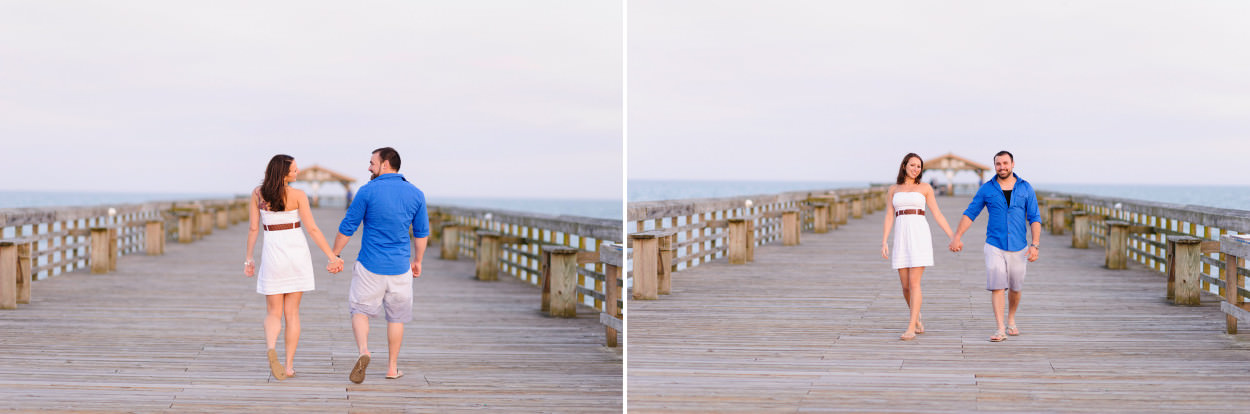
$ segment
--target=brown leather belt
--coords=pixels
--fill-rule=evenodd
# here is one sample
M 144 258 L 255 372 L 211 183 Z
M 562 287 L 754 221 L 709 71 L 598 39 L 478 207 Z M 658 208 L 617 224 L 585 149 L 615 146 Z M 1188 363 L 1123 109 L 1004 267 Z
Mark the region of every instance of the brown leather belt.
M 265 225 L 264 228 L 267 231 L 273 231 L 293 229 L 301 227 L 299 222 L 295 222 L 293 223 L 282 224 L 272 225 Z
M 904 210 L 897 210 L 895 214 L 896 217 L 900 215 L 914 214 L 924 216 L 926 211 L 922 209 L 906 209 Z

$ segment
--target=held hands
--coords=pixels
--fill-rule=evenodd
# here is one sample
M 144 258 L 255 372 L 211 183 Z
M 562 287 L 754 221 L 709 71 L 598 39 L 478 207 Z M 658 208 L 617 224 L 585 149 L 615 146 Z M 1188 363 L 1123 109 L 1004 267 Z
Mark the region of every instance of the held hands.
M 962 242 L 959 238 L 953 238 L 948 247 L 949 247 L 950 251 L 955 252 L 960 252 L 964 246 Z
M 329 259 L 326 269 L 329 272 L 333 274 L 338 273 L 342 271 L 344 267 L 344 260 L 336 256 Z
M 247 259 L 244 263 L 244 274 L 248 277 L 253 277 L 255 274 L 255 262 L 251 259 Z

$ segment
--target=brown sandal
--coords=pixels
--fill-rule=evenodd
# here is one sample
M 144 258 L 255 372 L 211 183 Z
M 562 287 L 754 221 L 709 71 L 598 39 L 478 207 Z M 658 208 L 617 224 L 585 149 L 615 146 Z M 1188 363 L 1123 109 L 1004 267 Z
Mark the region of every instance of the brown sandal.
M 283 380 L 287 378 L 285 367 L 278 361 L 277 355 L 275 349 L 269 349 L 267 353 L 268 360 L 272 375 L 279 380 Z
M 370 361 L 370 355 L 360 355 L 349 376 L 349 380 L 354 383 L 359 384 L 364 380 L 367 367 Z

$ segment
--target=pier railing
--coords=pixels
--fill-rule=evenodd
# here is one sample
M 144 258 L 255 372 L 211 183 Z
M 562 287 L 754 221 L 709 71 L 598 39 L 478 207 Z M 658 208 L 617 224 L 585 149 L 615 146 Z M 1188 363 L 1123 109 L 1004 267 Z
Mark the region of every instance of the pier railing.
M 631 267 L 628 277 L 633 280 L 633 299 L 651 300 L 671 291 L 671 273 L 726 257 L 733 265 L 754 261 L 754 247 L 777 241 L 787 245 L 799 244 L 802 231 L 823 233 L 833 230 L 851 218 L 859 218 L 885 208 L 887 187 L 819 190 L 732 197 L 633 202 L 628 204 L 627 221 L 631 227 L 629 260 Z
M 116 269 L 116 258 L 130 254 L 163 255 L 166 240 L 189 243 L 212 233 L 214 228 L 224 229 L 233 224 L 247 220 L 246 200 L 238 198 L 125 204 L 108 206 L 76 207 L 18 208 L 0 209 L 0 309 L 14 309 L 18 303 L 30 303 L 30 282 L 88 267 L 92 273 L 104 273 Z
M 600 320 L 605 326 L 608 346 L 617 346 L 617 334 L 622 328 L 622 310 L 620 270 L 620 246 L 616 244 L 622 237 L 621 221 L 565 215 L 552 215 L 493 209 L 450 206 L 430 206 L 431 227 L 435 230 L 432 239 L 440 243 L 440 259 L 456 260 L 462 257 L 475 259 L 477 279 L 488 281 L 496 280 L 502 272 L 541 288 L 541 300 L 535 300 L 543 311 L 558 317 L 576 317 L 576 303 L 590 306 L 602 314 Z
M 1130 260 L 1167 275 L 1166 294 L 1168 299 L 1179 305 L 1197 305 L 1200 300 L 1200 292 L 1214 293 L 1224 300 L 1222 307 L 1228 315 L 1228 331 L 1235 334 L 1237 318 L 1250 321 L 1250 315 L 1244 301 L 1250 294 L 1245 288 L 1246 278 L 1250 273 L 1245 267 L 1246 243 L 1236 236 L 1250 233 L 1250 211 L 1055 192 L 1038 192 L 1043 212 L 1043 221 L 1052 234 L 1072 233 L 1072 247 L 1088 248 L 1091 243 L 1103 247 L 1105 254 L 1105 267 L 1112 269 L 1125 269 Z

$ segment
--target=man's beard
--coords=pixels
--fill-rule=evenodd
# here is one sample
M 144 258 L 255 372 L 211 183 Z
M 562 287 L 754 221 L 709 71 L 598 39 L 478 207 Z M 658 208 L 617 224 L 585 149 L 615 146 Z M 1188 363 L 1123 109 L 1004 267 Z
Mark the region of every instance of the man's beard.
M 376 173 L 372 173 L 370 179 L 371 180 L 375 179 L 380 175 Z
M 1010 177 L 1011 176 L 1011 172 L 1009 171 L 1004 173 L 999 173 L 997 174 L 998 178 L 1002 179 L 1006 179 Z

